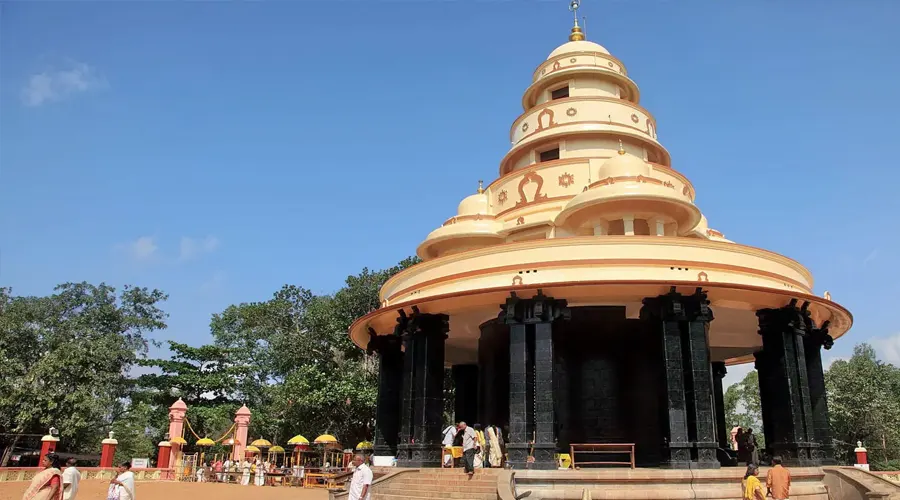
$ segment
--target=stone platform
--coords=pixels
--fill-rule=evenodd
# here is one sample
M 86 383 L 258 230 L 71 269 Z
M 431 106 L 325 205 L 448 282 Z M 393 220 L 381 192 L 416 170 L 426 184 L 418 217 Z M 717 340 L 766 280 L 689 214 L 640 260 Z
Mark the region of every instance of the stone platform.
M 373 500 L 393 500 L 406 499 L 419 500 L 444 498 L 488 500 L 545 499 L 604 499 L 627 500 L 668 499 L 741 500 L 741 481 L 745 469 L 741 467 L 727 467 L 715 470 L 688 470 L 607 468 L 552 471 L 524 470 L 479 469 L 472 480 L 467 479 L 462 469 L 426 469 L 376 468 L 376 480 L 373 486 Z M 826 471 L 821 468 L 791 468 L 792 476 L 791 499 L 830 500 L 825 481 Z M 346 493 L 332 493 L 332 499 L 346 499 Z M 768 468 L 762 468 L 760 475 L 764 478 Z

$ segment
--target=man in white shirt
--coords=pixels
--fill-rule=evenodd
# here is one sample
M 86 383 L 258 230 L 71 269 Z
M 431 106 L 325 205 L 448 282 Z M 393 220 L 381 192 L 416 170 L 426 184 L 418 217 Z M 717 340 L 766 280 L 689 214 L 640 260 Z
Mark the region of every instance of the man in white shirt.
M 466 422 L 460 422 L 458 426 L 458 432 L 462 433 L 463 455 L 463 459 L 466 473 L 471 478 L 474 474 L 474 459 L 478 442 L 477 434 L 475 432 L 473 428 L 467 426 Z
M 67 466 L 62 474 L 63 492 L 63 500 L 72 500 L 76 499 L 80 478 L 80 471 L 75 467 L 77 462 L 73 457 L 67 460 Z
M 359 454 L 354 456 L 352 463 L 355 468 L 350 484 L 349 491 L 349 500 L 371 500 L 371 494 L 370 490 L 373 479 L 373 474 L 369 466 L 365 464 L 363 455 Z
M 442 444 L 444 455 L 444 465 L 447 466 L 451 465 L 452 459 L 452 450 L 453 442 L 456 436 L 457 431 L 456 426 L 451 424 L 443 431 Z

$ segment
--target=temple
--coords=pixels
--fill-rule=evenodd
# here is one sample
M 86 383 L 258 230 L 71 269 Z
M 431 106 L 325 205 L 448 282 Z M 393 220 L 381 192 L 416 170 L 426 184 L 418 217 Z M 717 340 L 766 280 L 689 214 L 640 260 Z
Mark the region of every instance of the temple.
M 812 274 L 798 262 L 773 252 L 733 242 L 711 227 L 695 201 L 697 192 L 686 176 L 673 168 L 673 160 L 658 138 L 656 118 L 640 105 L 640 91 L 623 64 L 601 45 L 586 40 L 577 20 L 567 42 L 556 48 L 537 67 L 522 97 L 523 113 L 511 122 L 509 151 L 500 161 L 498 178 L 461 201 L 455 213 L 425 238 L 416 251 L 423 261 L 389 279 L 380 292 L 381 307 L 352 324 L 351 340 L 380 357 L 375 439 L 376 455 L 396 455 L 402 467 L 439 467 L 445 372 L 454 377 L 456 419 L 498 425 L 507 430 L 508 460 L 512 468 L 555 469 L 554 453 L 567 452 L 571 443 L 635 443 L 637 465 L 649 467 L 719 468 L 732 436 L 726 431 L 722 380 L 729 365 L 754 363 L 759 374 L 763 425 L 768 450 L 792 465 L 816 465 L 829 462 L 831 451 L 821 351 L 851 327 L 852 315 L 825 294 L 814 295 Z

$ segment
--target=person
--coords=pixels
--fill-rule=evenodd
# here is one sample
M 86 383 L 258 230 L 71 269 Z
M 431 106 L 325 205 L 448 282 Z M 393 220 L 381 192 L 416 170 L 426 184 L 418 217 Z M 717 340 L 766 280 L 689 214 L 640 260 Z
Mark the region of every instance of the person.
M 224 480 L 223 467 L 223 463 L 220 458 L 215 463 L 214 468 L 218 482 L 222 482 Z
M 249 461 L 245 458 L 242 463 L 242 475 L 241 484 L 245 486 L 250 484 L 250 479 L 251 465 Z
M 782 460 L 780 456 L 776 456 L 772 458 L 773 467 L 768 471 L 766 480 L 767 494 L 776 500 L 785 500 L 789 499 L 790 492 L 791 476 L 790 471 L 782 466 Z
M 123 462 L 117 469 L 118 476 L 111 480 L 107 496 L 107 500 L 135 500 L 135 478 L 133 472 L 131 472 L 131 462 Z
M 265 470 L 261 459 L 257 458 L 257 459 L 254 465 L 255 475 L 255 486 L 263 486 L 265 479 Z
M 23 500 L 59 500 L 63 498 L 62 479 L 62 474 L 60 470 L 59 457 L 54 453 L 49 453 L 40 460 L 40 466 L 43 470 L 36 474 L 28 488 L 23 495 Z
M 486 446 L 484 434 L 481 424 L 477 423 L 473 425 L 477 438 L 476 451 L 474 459 L 474 468 L 483 468 L 485 465 L 485 450 Z
M 196 473 L 196 480 L 199 484 L 199 482 L 204 482 L 206 470 L 206 468 L 205 464 L 201 463 L 200 463 L 197 468 Z
M 488 462 L 490 467 L 502 467 L 502 446 L 501 442 L 502 440 L 499 429 L 494 425 L 489 425 L 487 428 Z
M 474 429 L 467 426 L 466 422 L 462 421 L 458 425 L 458 430 L 457 434 L 462 436 L 463 458 L 465 468 L 465 472 L 471 480 L 474 475 L 474 461 L 476 450 L 478 437 Z
M 744 438 L 746 442 L 747 453 L 749 456 L 749 462 L 759 465 L 758 452 L 758 444 L 752 428 L 748 428 L 748 429 L 744 435 Z
M 752 463 L 747 466 L 744 478 L 742 482 L 743 495 L 742 500 L 765 500 L 762 490 L 761 483 L 758 478 L 758 466 Z
M 455 437 L 456 437 L 456 427 L 452 424 L 447 426 L 442 433 L 443 461 L 445 467 L 452 465 L 452 449 Z
M 747 444 L 748 444 L 746 431 L 742 428 L 739 428 L 736 436 L 737 446 L 737 458 L 739 463 L 744 463 L 748 465 L 752 462 L 750 453 Z
M 353 456 L 352 464 L 355 468 L 350 482 L 349 493 L 349 500 L 370 500 L 371 496 L 371 486 L 373 479 L 373 473 L 365 461 L 363 454 L 357 454 Z
M 63 492 L 63 500 L 72 500 L 76 499 L 80 481 L 81 473 L 76 467 L 78 461 L 74 458 L 69 458 L 67 462 L 67 466 L 62 474 Z

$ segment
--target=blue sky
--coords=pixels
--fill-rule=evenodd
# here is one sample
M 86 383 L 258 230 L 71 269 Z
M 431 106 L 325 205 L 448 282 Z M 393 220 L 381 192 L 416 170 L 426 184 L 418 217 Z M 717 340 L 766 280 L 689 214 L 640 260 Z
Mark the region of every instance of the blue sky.
M 233 303 L 266 299 L 283 284 L 292 283 L 327 293 L 365 266 L 381 269 L 411 254 L 424 236 L 449 216 L 480 179 L 491 181 L 508 146 L 507 134 L 533 70 L 566 37 L 571 20 L 565 0 L 537 2 L 335 2 L 311 1 L 281 2 L 3 2 L 0 13 L 0 282 L 21 294 L 47 294 L 56 283 L 81 280 L 157 287 L 169 293 L 170 328 L 156 337 L 198 344 L 207 341 L 209 316 Z M 872 340 L 885 358 L 900 363 L 898 219 L 896 132 L 900 129 L 898 2 L 689 2 L 584 0 L 588 36 L 623 60 L 642 91 L 642 104 L 658 118 L 660 139 L 673 155 L 673 166 L 694 181 L 698 203 L 714 227 L 735 241 L 776 251 L 801 261 L 815 274 L 817 294 L 826 290 L 855 314 L 855 327 L 828 356 L 848 356 L 854 343 Z

